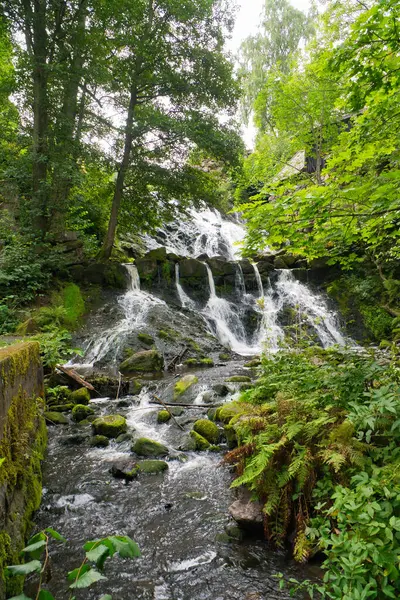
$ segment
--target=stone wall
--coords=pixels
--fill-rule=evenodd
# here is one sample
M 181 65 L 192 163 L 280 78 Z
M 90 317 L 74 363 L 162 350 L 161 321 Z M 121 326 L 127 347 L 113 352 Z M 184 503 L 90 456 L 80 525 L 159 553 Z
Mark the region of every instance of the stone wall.
M 3 576 L 3 568 L 8 564 L 14 564 L 20 561 L 19 555 L 31 527 L 31 519 L 34 512 L 40 506 L 42 488 L 41 481 L 41 462 L 46 444 L 46 428 L 43 416 L 43 374 L 38 343 L 31 342 L 18 344 L 0 350 L 0 600 L 18 594 L 23 583 L 14 578 L 6 582 Z

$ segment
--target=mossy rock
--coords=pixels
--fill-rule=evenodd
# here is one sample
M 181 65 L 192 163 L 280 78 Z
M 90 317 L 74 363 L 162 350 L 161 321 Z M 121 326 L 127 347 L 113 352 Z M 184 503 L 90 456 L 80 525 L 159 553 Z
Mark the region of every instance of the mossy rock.
M 216 414 L 216 420 L 225 423 L 229 423 L 232 418 L 242 413 L 243 409 L 238 404 L 234 403 L 227 403 L 217 409 Z
M 221 383 L 213 385 L 213 390 L 218 396 L 223 397 L 227 396 L 228 394 L 232 393 L 232 391 L 227 385 Z
M 129 433 L 123 433 L 116 438 L 116 443 L 118 443 L 131 442 L 132 440 L 131 434 Z
M 194 446 L 195 450 L 202 451 L 209 450 L 211 447 L 211 445 L 203 436 L 196 432 L 196 431 L 192 430 L 190 433 L 190 437 L 191 437 L 194 443 Z
M 151 373 L 162 372 L 164 365 L 164 361 L 163 356 L 155 349 L 137 352 L 121 363 L 119 367 L 120 373 L 127 375 L 138 373 Z
M 50 407 L 51 406 L 56 406 L 68 404 L 72 404 L 71 397 L 72 391 L 66 386 L 57 386 L 55 387 L 51 387 L 46 390 L 46 405 Z
M 140 393 L 143 388 L 143 383 L 138 379 L 134 379 L 129 382 L 129 393 L 133 395 L 137 395 Z
M 95 435 L 103 435 L 109 438 L 115 438 L 127 431 L 127 427 L 126 420 L 123 416 L 119 415 L 107 415 L 95 419 L 92 424 L 93 431 Z
M 89 445 L 93 447 L 107 447 L 109 444 L 109 438 L 103 435 L 96 435 L 91 437 L 89 441 Z
M 64 413 L 69 412 L 72 410 L 75 405 L 73 404 L 63 404 L 59 405 L 49 405 L 48 408 L 53 412 L 59 412 Z
M 138 333 L 137 336 L 138 340 L 147 346 L 152 346 L 154 343 L 154 338 L 148 334 L 141 332 L 142 333 Z
M 237 383 L 251 383 L 252 379 L 248 376 L 235 375 L 237 376 L 233 376 L 225 380 L 226 382 Z
M 67 417 L 63 414 L 59 412 L 49 411 L 47 411 L 43 413 L 47 424 L 50 425 L 68 425 L 69 421 Z
M 163 424 L 168 422 L 171 418 L 171 413 L 166 410 L 161 410 L 160 412 L 159 410 L 157 417 L 157 421 L 159 424 Z
M 214 366 L 214 361 L 210 358 L 204 358 L 198 359 L 194 358 L 190 358 L 186 360 L 184 364 L 190 367 L 203 368 L 209 368 Z
M 170 340 L 173 341 L 180 338 L 181 337 L 179 333 L 175 330 L 174 330 L 170 328 L 166 329 L 162 329 L 158 331 L 157 336 L 162 339 L 166 340 Z
M 219 355 L 219 359 L 222 360 L 230 360 L 231 356 L 228 354 L 224 353 L 220 353 Z
M 244 367 L 249 368 L 255 368 L 261 365 L 261 361 L 260 358 L 256 358 L 252 360 L 246 363 L 245 363 Z
M 188 389 L 198 382 L 198 377 L 190 374 L 183 377 L 175 384 L 174 389 L 174 399 L 176 399 L 183 395 Z
M 81 388 L 72 392 L 70 396 L 70 402 L 71 402 L 75 404 L 85 405 L 89 404 L 90 400 L 90 393 L 88 389 L 84 387 Z
M 167 251 L 165 247 L 160 247 L 149 251 L 145 256 L 144 259 L 148 260 L 155 261 L 163 262 L 167 260 Z
M 79 422 L 80 422 L 88 418 L 89 416 L 94 414 L 94 410 L 90 407 L 85 405 L 79 404 L 78 404 L 73 407 L 72 412 L 72 417 L 74 421 Z
M 224 426 L 224 433 L 227 443 L 229 449 L 233 449 L 237 446 L 238 442 L 237 435 L 235 430 L 233 426 L 228 424 Z
M 160 460 L 141 460 L 143 461 L 138 461 L 137 465 L 140 473 L 149 474 L 157 474 L 166 471 L 168 468 L 168 463 L 164 461 Z
M 219 430 L 216 424 L 211 421 L 207 419 L 200 419 L 195 422 L 193 426 L 193 430 L 199 434 L 204 438 L 211 444 L 217 444 L 219 437 Z
M 167 447 L 160 443 L 151 439 L 142 437 L 135 441 L 131 448 L 133 452 L 140 456 L 152 456 L 156 457 L 161 456 L 165 456 L 169 454 L 169 450 Z
M 215 421 L 216 419 L 217 408 L 213 407 L 208 410 L 207 415 L 208 419 L 212 421 Z
M 254 385 L 251 383 L 243 383 L 239 385 L 239 389 L 241 392 L 249 390 L 254 388 Z

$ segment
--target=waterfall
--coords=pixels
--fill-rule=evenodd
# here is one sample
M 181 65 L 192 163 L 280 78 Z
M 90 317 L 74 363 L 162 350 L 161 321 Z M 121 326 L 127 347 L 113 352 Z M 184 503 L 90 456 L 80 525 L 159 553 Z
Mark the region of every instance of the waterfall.
M 137 268 L 134 264 L 131 263 L 127 263 L 123 265 L 127 271 L 129 284 L 129 290 L 131 291 L 135 291 L 140 290 L 140 279 L 139 274 Z
M 254 270 L 258 288 L 259 298 L 264 298 L 264 290 L 262 281 L 260 273 L 258 267 L 256 263 L 252 263 L 253 268 Z
M 245 297 L 246 295 L 246 288 L 243 270 L 239 262 L 238 261 L 237 266 L 235 281 L 236 288 L 238 292 L 239 297 Z
M 176 286 L 179 297 L 182 307 L 194 309 L 195 307 L 195 302 L 191 299 L 189 297 L 185 292 L 182 287 L 180 283 L 180 278 L 179 263 L 175 263 L 175 274 Z

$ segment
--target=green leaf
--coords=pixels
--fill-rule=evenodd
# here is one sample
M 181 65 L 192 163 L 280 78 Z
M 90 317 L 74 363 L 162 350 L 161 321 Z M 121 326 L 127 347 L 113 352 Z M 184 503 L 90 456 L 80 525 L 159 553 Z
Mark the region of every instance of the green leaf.
M 27 553 L 33 552 L 37 550 L 46 546 L 46 540 L 40 540 L 25 547 L 22 551 L 22 552 Z
M 101 580 L 106 580 L 107 578 L 105 577 L 95 569 L 90 568 L 86 572 L 81 575 L 75 582 L 70 585 L 70 589 L 80 589 L 90 587 L 94 583 Z
M 44 531 L 50 535 L 53 538 L 58 541 L 65 542 L 67 541 L 65 537 L 64 537 L 52 528 L 50 527 L 49 527 L 44 530 Z
M 80 567 L 75 569 L 67 574 L 67 579 L 70 581 L 74 582 L 77 578 L 91 569 L 90 565 L 86 564 Z
M 112 596 L 107 594 L 105 595 L 104 595 L 98 600 L 112 600 Z
M 38 599 L 39 600 L 55 600 L 54 597 L 49 591 L 45 590 L 42 589 L 39 594 Z
M 86 557 L 89 561 L 94 562 L 96 562 L 105 555 L 109 556 L 109 548 L 103 544 L 100 543 L 96 546 L 95 546 L 90 550 L 86 552 Z
M 111 536 L 107 539 L 109 539 L 113 545 L 116 551 L 123 558 L 133 558 L 141 556 L 140 550 L 137 544 L 127 536 Z
M 32 600 L 32 599 L 26 596 L 23 593 L 19 595 L 11 598 L 10 600 Z
M 7 575 L 12 576 L 23 575 L 27 575 L 34 572 L 40 572 L 42 567 L 40 560 L 32 560 L 32 561 L 19 565 L 14 565 L 6 567 L 5 571 Z

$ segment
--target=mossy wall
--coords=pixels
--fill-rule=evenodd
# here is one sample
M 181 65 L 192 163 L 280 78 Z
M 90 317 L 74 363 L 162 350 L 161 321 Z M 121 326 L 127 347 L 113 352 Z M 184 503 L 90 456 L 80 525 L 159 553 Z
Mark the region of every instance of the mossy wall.
M 43 416 L 43 372 L 37 343 L 32 342 L 14 345 L 0 350 L 0 538 L 0 600 L 4 599 L 20 592 L 22 581 L 10 580 L 12 587 L 6 585 L 3 575 L 3 567 L 20 561 L 19 555 L 31 527 L 31 519 L 34 512 L 40 506 L 42 488 L 41 481 L 41 464 L 47 441 L 46 428 Z

